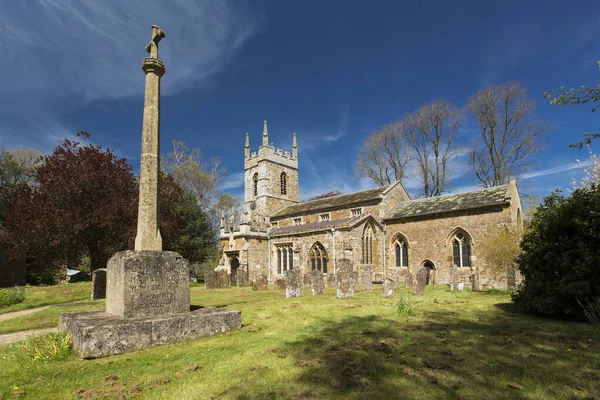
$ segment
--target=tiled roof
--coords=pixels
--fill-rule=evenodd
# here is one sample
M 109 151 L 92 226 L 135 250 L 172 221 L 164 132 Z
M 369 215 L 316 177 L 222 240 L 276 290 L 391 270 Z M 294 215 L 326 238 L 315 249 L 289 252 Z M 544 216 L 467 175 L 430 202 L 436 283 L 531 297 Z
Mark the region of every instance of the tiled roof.
M 384 218 L 384 220 L 389 220 L 419 216 L 471 209 L 489 206 L 507 204 L 510 200 L 508 192 L 508 185 L 505 185 L 468 192 L 415 200 L 406 201 L 398 203 Z
M 358 192 L 329 197 L 327 198 L 303 202 L 285 207 L 274 212 L 270 215 L 271 219 L 287 216 L 297 215 L 305 213 L 312 213 L 327 209 L 336 208 L 344 206 L 352 207 L 352 205 L 378 199 L 389 186 L 385 186 Z
M 271 235 L 275 235 L 291 233 L 296 233 L 309 232 L 330 229 L 334 227 L 338 227 L 345 224 L 356 217 L 350 218 L 334 220 L 311 223 L 294 226 L 290 226 L 286 227 L 271 229 Z

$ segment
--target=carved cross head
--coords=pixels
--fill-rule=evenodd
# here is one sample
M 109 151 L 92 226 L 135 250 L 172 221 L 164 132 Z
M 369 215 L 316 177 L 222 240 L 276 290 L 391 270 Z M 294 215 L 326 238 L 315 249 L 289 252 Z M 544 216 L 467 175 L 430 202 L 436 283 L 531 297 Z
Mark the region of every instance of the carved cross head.
M 152 25 L 152 36 L 151 40 L 146 47 L 146 52 L 150 53 L 150 57 L 158 59 L 158 44 L 165 36 L 165 32 L 155 25 Z

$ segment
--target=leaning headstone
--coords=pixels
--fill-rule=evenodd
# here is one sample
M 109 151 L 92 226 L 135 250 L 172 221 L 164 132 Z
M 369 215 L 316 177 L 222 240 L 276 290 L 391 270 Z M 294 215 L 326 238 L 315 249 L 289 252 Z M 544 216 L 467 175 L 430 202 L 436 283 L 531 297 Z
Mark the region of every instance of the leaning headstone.
M 395 282 L 393 280 L 389 279 L 385 279 L 383 283 L 382 296 L 382 297 L 386 298 L 390 298 L 393 297 L 394 293 Z
M 327 277 L 327 286 L 336 286 L 337 284 L 336 275 L 334 274 L 328 274 Z
M 218 287 L 218 275 L 216 271 L 210 269 L 204 271 L 204 277 L 205 289 L 217 289 Z
M 348 259 L 344 258 L 337 261 L 337 298 L 349 298 L 353 297 L 354 293 L 354 274 L 352 261 Z
M 457 290 L 458 278 L 458 268 L 455 264 L 452 269 L 451 276 L 451 290 Z
M 92 294 L 91 298 L 94 300 L 106 298 L 106 274 L 107 272 L 106 268 L 101 268 L 94 270 L 92 278 Z
M 220 270 L 218 271 L 217 272 L 217 288 L 227 288 L 230 286 L 229 283 L 229 275 L 227 271 L 228 270 Z
M 277 289 L 284 290 L 286 289 L 286 284 L 285 279 L 278 279 L 275 281 L 275 285 Z
M 263 274 L 259 274 L 256 279 L 255 284 L 256 290 L 267 290 L 268 286 L 268 280 L 267 276 Z
M 325 293 L 325 285 L 324 280 L 323 273 L 317 270 L 312 270 L 310 273 L 311 281 L 311 285 L 312 295 L 315 296 L 320 295 L 324 295 Z
M 299 297 L 303 296 L 302 279 L 302 271 L 298 268 L 293 268 L 293 269 L 286 271 L 286 298 Z
M 476 267 L 474 272 L 472 276 L 472 291 L 479 291 L 481 290 L 480 279 L 480 272 L 479 267 Z
M 414 281 L 413 276 L 410 271 L 407 271 L 407 273 L 404 277 L 404 285 L 405 289 L 412 289 L 414 286 Z
M 242 267 L 238 267 L 236 273 L 236 283 L 238 287 L 245 287 L 249 286 L 249 282 L 247 269 Z
M 365 291 L 371 291 L 372 289 L 372 281 L 371 266 L 369 265 L 364 265 L 364 268 L 362 278 L 362 284 Z
M 423 267 L 422 267 L 417 271 L 416 278 L 416 282 L 414 291 L 414 295 L 422 295 L 424 294 L 427 278 L 428 273 L 427 268 Z
M 395 268 L 387 271 L 387 278 L 393 281 L 394 283 L 394 289 L 398 289 L 400 286 L 401 278 L 399 270 Z

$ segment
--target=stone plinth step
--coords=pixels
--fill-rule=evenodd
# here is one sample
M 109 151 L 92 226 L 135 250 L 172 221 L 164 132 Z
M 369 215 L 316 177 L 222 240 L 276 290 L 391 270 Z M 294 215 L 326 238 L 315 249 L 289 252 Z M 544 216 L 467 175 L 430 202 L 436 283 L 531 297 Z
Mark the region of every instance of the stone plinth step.
M 59 329 L 67 331 L 71 334 L 75 352 L 82 358 L 96 358 L 144 349 L 151 347 L 182 342 L 209 336 L 241 328 L 241 312 L 233 310 L 211 309 L 202 309 L 193 312 L 181 313 L 153 317 L 135 318 L 124 318 L 101 312 L 88 312 L 66 313 L 59 314 Z

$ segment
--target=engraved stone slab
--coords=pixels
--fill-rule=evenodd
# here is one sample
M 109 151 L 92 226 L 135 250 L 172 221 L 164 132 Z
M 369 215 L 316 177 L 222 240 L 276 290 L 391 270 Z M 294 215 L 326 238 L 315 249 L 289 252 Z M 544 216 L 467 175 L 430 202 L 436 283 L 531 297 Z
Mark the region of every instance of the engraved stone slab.
M 393 297 L 394 293 L 395 283 L 393 280 L 389 279 L 385 279 L 382 286 L 382 297 L 385 298 L 389 298 Z
M 215 272 L 217 272 L 217 288 L 227 288 L 230 286 L 229 281 L 229 275 L 227 271 L 228 270 L 220 270 Z
M 284 290 L 286 289 L 286 284 L 285 279 L 278 279 L 275 281 L 275 285 L 277 289 Z
M 257 290 L 267 290 L 268 286 L 268 279 L 266 275 L 261 274 L 259 275 L 258 275 L 256 279 L 255 284 Z
M 91 297 L 93 301 L 94 300 L 106 298 L 106 276 L 107 272 L 106 268 L 101 268 L 94 270 L 92 278 L 92 293 Z
M 404 285 L 405 289 L 412 289 L 414 286 L 414 281 L 413 276 L 410 272 L 409 269 L 404 277 Z
M 365 265 L 363 266 L 362 283 L 363 287 L 365 291 L 369 291 L 369 293 L 372 289 L 372 282 L 371 265 Z
M 128 251 L 117 252 L 107 263 L 107 289 L 106 312 L 117 316 L 129 318 L 188 312 L 190 304 L 189 261 L 183 258 L 177 252 L 143 251 Z
M 479 267 L 476 267 L 474 272 L 471 278 L 472 278 L 472 291 L 480 291 L 481 289 L 480 276 L 480 272 Z
M 242 267 L 238 267 L 237 271 L 236 272 L 236 283 L 238 287 L 245 287 L 249 286 L 248 272 L 246 268 Z
M 293 268 L 293 269 L 286 271 L 286 298 L 301 297 L 303 294 L 302 271 L 298 268 Z
M 422 267 L 417 271 L 416 278 L 416 282 L 414 290 L 414 295 L 423 295 L 425 290 L 426 283 L 428 274 L 427 268 L 423 267 Z
M 218 276 L 216 271 L 212 270 L 205 270 L 204 273 L 204 277 L 205 289 L 214 289 L 218 288 Z
M 325 288 L 324 277 L 322 272 L 317 270 L 313 270 L 310 272 L 311 282 L 311 287 L 312 295 L 315 296 L 320 295 L 324 295 L 325 293 Z
M 352 261 L 344 258 L 337 261 L 337 292 L 336 294 L 337 298 L 349 298 L 353 297 L 354 293 L 354 274 Z
M 451 285 L 450 287 L 452 291 L 457 290 L 458 278 L 458 268 L 455 264 L 452 269 L 451 276 Z

